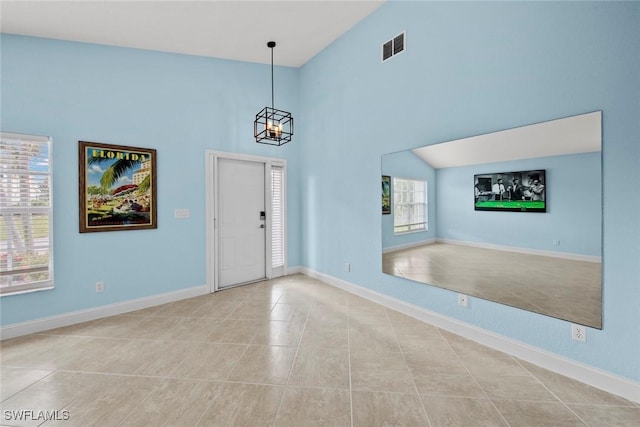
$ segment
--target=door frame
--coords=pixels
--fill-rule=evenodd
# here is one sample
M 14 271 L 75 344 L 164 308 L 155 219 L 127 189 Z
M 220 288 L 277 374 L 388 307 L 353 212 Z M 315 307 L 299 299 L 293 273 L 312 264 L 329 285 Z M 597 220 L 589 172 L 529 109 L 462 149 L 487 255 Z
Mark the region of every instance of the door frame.
M 206 219 L 206 284 L 210 293 L 218 291 L 218 258 L 219 253 L 217 220 L 218 214 L 218 160 L 223 159 L 255 162 L 264 164 L 265 176 L 265 186 L 264 190 L 265 200 L 265 208 L 267 212 L 265 238 L 265 269 L 266 279 L 274 278 L 274 272 L 272 266 L 272 213 L 271 170 L 273 166 L 281 167 L 284 172 L 285 184 L 283 188 L 284 254 L 284 265 L 280 275 L 286 275 L 288 258 L 286 243 L 287 239 L 286 190 L 286 171 L 287 163 L 286 159 L 272 158 L 238 153 L 234 153 L 211 150 L 205 150 L 205 199 L 206 207 L 205 211 Z

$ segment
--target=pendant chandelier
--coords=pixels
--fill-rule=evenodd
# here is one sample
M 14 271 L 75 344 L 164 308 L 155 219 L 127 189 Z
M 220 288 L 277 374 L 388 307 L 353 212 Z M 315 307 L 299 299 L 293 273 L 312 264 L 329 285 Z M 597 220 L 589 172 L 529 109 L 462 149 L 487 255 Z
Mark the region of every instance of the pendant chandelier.
M 271 95 L 272 100 L 271 107 L 266 107 L 257 114 L 254 123 L 254 135 L 256 142 L 266 144 L 280 146 L 285 144 L 290 141 L 293 134 L 293 119 L 291 113 L 281 110 L 275 109 L 274 104 L 274 88 L 273 65 L 273 49 L 276 45 L 275 41 L 271 41 L 266 44 L 271 50 Z

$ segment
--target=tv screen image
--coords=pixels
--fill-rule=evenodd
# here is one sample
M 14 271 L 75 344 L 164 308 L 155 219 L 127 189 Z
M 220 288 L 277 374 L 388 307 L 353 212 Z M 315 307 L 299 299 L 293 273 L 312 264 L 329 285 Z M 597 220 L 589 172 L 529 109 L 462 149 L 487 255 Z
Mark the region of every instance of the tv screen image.
M 489 173 L 474 175 L 474 210 L 482 211 L 541 212 L 546 212 L 547 208 L 546 196 L 547 186 L 545 170 L 528 170 L 511 172 Z

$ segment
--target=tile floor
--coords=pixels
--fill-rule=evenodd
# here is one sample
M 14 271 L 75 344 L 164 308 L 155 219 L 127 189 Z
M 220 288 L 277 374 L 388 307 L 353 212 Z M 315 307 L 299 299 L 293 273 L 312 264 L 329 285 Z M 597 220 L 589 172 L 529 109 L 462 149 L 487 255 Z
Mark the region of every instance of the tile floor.
M 470 295 L 596 328 L 602 328 L 602 310 L 601 263 L 566 259 L 438 242 L 382 254 L 383 272 L 392 275 L 448 289 Z
M 640 426 L 639 405 L 540 368 L 299 274 L 142 310 L 1 342 L 1 424 L 8 426 L 241 426 L 583 426 Z M 46 415 L 37 411 L 58 411 L 56 420 L 43 421 Z M 23 415 L 23 421 L 15 421 L 19 411 L 34 411 Z

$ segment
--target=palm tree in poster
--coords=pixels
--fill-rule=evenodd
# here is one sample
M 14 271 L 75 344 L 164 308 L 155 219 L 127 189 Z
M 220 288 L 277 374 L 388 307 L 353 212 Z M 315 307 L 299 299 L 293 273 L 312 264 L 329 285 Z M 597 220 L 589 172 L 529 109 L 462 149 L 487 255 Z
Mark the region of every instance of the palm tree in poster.
M 118 159 L 104 171 L 100 179 L 101 186 L 106 189 L 110 189 L 117 181 L 129 171 L 134 169 L 140 166 L 142 162 L 140 159 Z M 150 188 L 151 182 L 151 176 L 147 175 L 138 185 L 138 190 L 141 194 L 145 192 Z M 87 165 L 99 164 L 107 161 L 111 161 L 112 159 L 101 157 L 89 157 L 87 161 Z

